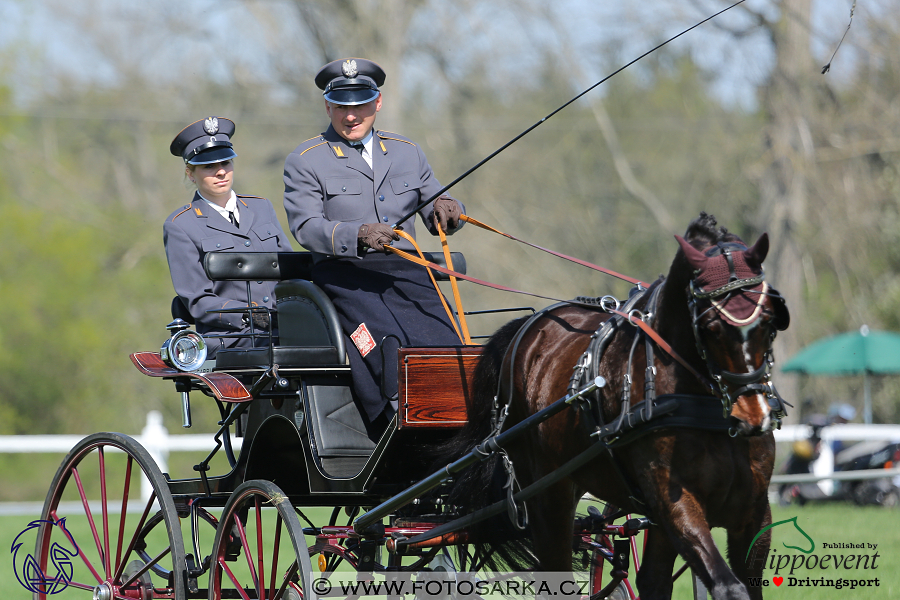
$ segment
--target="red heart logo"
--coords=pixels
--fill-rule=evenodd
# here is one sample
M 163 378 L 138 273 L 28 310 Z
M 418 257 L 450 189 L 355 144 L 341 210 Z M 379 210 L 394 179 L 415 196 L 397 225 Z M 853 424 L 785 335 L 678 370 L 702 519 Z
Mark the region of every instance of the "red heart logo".
M 772 580 L 775 584 L 776 586 L 780 586 L 783 582 L 783 577 L 773 577 L 773 580 Z

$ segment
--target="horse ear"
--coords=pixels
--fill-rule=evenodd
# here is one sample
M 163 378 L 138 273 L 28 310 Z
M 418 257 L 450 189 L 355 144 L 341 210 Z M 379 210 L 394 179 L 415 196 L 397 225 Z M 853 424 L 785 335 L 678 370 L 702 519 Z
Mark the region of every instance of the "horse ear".
M 767 233 L 764 232 L 753 246 L 744 252 L 744 257 L 748 265 L 751 269 L 758 270 L 761 268 L 763 262 L 767 255 L 769 248 L 769 241 Z
M 695 269 L 702 269 L 708 259 L 704 254 L 692 246 L 692 245 L 679 235 L 675 235 L 675 237 L 682 249 L 691 267 Z

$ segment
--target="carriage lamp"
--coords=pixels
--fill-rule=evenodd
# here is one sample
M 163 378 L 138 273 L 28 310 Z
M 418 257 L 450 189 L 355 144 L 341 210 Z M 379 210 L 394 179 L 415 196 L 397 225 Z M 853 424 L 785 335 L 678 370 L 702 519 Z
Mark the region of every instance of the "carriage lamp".
M 161 358 L 169 365 L 181 371 L 191 372 L 200 368 L 206 359 L 207 353 L 207 347 L 202 335 L 194 331 L 187 329 L 187 322 L 177 319 L 166 328 L 173 332 L 171 337 L 163 343 L 160 353 Z

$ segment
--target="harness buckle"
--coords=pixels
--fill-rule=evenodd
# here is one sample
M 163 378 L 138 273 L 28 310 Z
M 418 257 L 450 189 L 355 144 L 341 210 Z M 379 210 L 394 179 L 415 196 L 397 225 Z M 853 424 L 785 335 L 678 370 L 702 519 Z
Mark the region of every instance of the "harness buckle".
M 600 306 L 605 312 L 610 313 L 615 310 L 619 310 L 621 305 L 618 299 L 613 296 L 609 295 L 605 295 L 600 298 Z
M 637 318 L 637 319 L 645 322 L 650 313 L 645 314 L 638 309 L 632 309 L 628 314 L 628 321 L 633 327 L 638 328 L 639 326 L 635 323 L 633 319 Z

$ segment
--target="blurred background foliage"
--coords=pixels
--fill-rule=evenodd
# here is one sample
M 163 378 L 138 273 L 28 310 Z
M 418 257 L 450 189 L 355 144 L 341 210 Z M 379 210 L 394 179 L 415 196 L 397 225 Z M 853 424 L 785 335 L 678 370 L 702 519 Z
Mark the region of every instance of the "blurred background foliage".
M 236 191 L 271 198 L 287 231 L 281 199 L 283 157 L 328 125 L 313 75 L 324 62 L 350 55 L 372 57 L 389 73 L 378 128 L 401 132 L 422 144 L 441 182 L 447 183 L 558 106 L 655 44 L 723 7 L 724 2 L 654 0 L 633 7 L 583 1 L 493 0 L 247 0 L 143 3 L 0 0 L 0 300 L 7 311 L 0 324 L 0 434 L 141 430 L 147 410 L 161 410 L 171 431 L 179 430 L 178 397 L 169 385 L 140 376 L 128 359 L 130 352 L 158 349 L 166 334 L 172 291 L 161 238 L 164 217 L 190 199 L 180 159 L 168 154 L 169 143 L 182 126 L 213 113 L 236 121 Z M 900 53 L 900 5 L 894 0 L 861 3 L 829 75 L 820 74 L 848 23 L 850 1 L 753 0 L 648 57 L 565 109 L 453 188 L 475 218 L 530 241 L 649 281 L 666 271 L 677 247 L 672 237 L 703 209 L 750 242 L 765 230 L 772 236 L 768 277 L 787 297 L 794 319 L 775 349 L 779 362 L 819 337 L 857 328 L 900 330 Z M 467 255 L 470 275 L 558 298 L 627 293 L 626 285 L 468 226 L 450 241 Z M 861 382 L 850 378 L 799 379 L 778 374 L 777 385 L 796 406 L 825 411 L 832 401 L 861 405 Z M 900 421 L 900 379 L 886 377 L 874 385 L 876 422 Z M 467 310 L 541 303 L 463 284 Z M 215 415 L 195 405 L 196 429 L 213 430 Z M 502 323 L 499 317 L 469 324 L 487 334 Z

